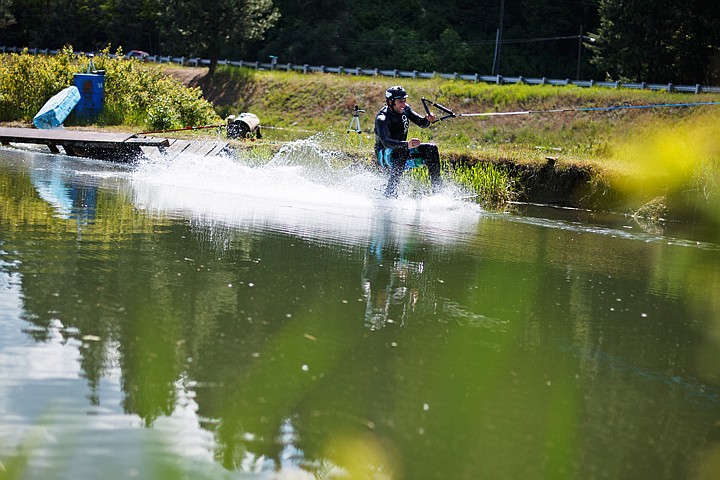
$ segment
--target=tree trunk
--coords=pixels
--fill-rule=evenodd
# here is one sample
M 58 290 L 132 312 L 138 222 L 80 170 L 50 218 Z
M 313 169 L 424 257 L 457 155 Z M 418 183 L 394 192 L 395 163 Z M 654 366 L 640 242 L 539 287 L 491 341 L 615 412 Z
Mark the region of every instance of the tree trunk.
M 216 69 L 219 57 L 218 50 L 213 48 L 210 52 L 210 61 L 208 75 L 210 78 L 214 74 Z

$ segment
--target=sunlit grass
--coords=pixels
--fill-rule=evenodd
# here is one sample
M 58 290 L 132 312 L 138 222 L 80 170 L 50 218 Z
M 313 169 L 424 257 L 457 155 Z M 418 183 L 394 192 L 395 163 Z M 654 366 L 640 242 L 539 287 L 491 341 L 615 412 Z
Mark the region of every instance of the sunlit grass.
M 495 209 L 500 208 L 516 198 L 515 182 L 503 167 L 492 163 L 478 163 L 473 165 L 466 165 L 460 164 L 449 169 L 450 176 L 455 183 L 476 195 L 476 201 L 485 207 Z

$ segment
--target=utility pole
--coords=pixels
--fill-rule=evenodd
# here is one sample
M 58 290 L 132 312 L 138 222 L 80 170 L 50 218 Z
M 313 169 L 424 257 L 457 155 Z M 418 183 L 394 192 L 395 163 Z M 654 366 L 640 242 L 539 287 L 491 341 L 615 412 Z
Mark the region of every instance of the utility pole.
M 584 26 L 580 25 L 580 29 L 578 37 L 578 44 L 577 61 L 577 65 L 576 80 L 580 81 L 581 67 L 582 42 L 583 40 L 583 27 Z
M 496 33 L 496 42 L 495 49 L 492 72 L 492 75 L 499 75 L 500 57 L 501 52 L 502 36 L 504 17 L 504 0 L 500 0 L 500 5 L 499 26 Z
M 580 80 L 581 70 L 582 51 L 583 45 L 583 41 L 587 40 L 589 42 L 593 43 L 597 40 L 593 37 L 590 37 L 583 34 L 583 27 L 581 24 L 580 31 L 578 37 L 578 42 L 577 63 L 576 80 Z

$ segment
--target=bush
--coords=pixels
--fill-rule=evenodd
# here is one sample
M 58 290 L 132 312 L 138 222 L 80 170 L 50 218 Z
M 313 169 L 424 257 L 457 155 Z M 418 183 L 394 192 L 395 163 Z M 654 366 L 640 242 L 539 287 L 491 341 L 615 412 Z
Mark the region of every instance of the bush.
M 95 67 L 105 71 L 104 108 L 96 123 L 103 126 L 117 125 L 134 126 L 152 129 L 178 128 L 216 122 L 220 120 L 211 103 L 203 99 L 201 89 L 185 87 L 179 80 L 166 76 L 159 67 L 124 58 L 119 48 L 114 59 L 107 49 L 94 58 Z M 72 47 L 67 46 L 56 56 L 32 55 L 26 50 L 18 54 L 7 54 L 0 56 L 0 121 L 18 121 L 29 122 L 48 99 L 62 89 L 72 84 L 74 74 L 86 72 L 88 60 L 73 53 Z
M 73 74 L 79 72 L 76 58 L 70 47 L 65 47 L 57 56 L 31 55 L 25 50 L 19 54 L 8 54 L 0 56 L 0 121 L 14 121 L 18 120 L 30 122 L 47 100 L 64 88 L 72 84 Z

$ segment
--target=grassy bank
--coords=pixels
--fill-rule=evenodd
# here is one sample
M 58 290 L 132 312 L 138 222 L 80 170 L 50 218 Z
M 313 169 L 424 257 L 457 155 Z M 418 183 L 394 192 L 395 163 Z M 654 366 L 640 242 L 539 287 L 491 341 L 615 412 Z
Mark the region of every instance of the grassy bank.
M 720 222 L 720 106 L 629 109 L 583 112 L 573 111 L 519 115 L 451 118 L 426 129 L 412 128 L 412 134 L 439 146 L 447 173 L 455 182 L 478 194 L 478 199 L 487 206 L 503 206 L 513 199 L 633 213 L 652 219 Z M 598 88 L 475 84 L 470 82 L 435 79 L 398 79 L 344 75 L 258 71 L 221 66 L 212 78 L 201 68 L 158 66 L 110 58 L 102 54 L 95 58 L 96 67 L 106 70 L 105 110 L 94 127 L 144 131 L 222 123 L 222 118 L 245 111 L 257 114 L 261 120 L 264 140 L 252 143 L 253 147 L 271 148 L 283 142 L 313 136 L 331 149 L 344 151 L 351 160 L 371 163 L 374 113 L 383 105 L 385 88 L 400 83 L 410 92 L 410 103 L 422 112 L 421 97 L 429 98 L 459 113 L 479 113 L 536 110 L 601 108 L 618 105 L 653 105 L 719 101 L 720 96 Z M 72 82 L 72 74 L 86 71 L 87 59 L 74 57 L 70 49 L 56 57 L 8 54 L 0 56 L 0 121 L 30 124 L 33 115 L 51 95 Z M 359 116 L 362 135 L 347 132 L 355 105 L 367 111 Z M 207 134 L 206 129 L 192 135 Z
M 437 144 L 459 180 L 475 186 L 479 194 L 489 183 L 498 185 L 498 174 L 504 175 L 504 192 L 489 203 L 504 203 L 510 198 L 632 213 L 653 220 L 664 219 L 720 222 L 720 131 L 720 106 L 712 106 L 623 109 L 606 111 L 539 113 L 524 115 L 453 118 L 437 123 L 430 129 L 414 129 L 414 135 Z M 282 139 L 307 136 L 309 132 L 334 132 L 336 140 L 348 141 L 347 130 L 355 104 L 367 111 L 360 118 L 365 148 L 360 154 L 370 157 L 374 113 L 383 105 L 385 88 L 399 82 L 411 93 L 410 103 L 422 112 L 421 97 L 429 98 L 459 113 L 472 113 L 662 105 L 720 101 L 720 96 L 617 89 L 515 85 L 494 85 L 436 79 L 400 79 L 278 72 L 260 72 L 223 68 L 211 79 L 198 72 L 190 83 L 201 88 L 221 116 L 242 111 L 255 112 L 270 129 L 267 137 Z M 494 168 L 478 172 L 468 171 L 465 166 L 492 164 Z

